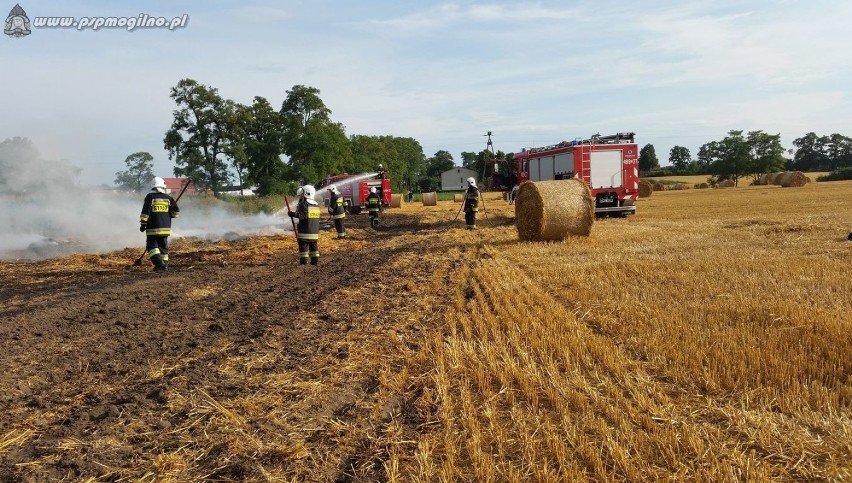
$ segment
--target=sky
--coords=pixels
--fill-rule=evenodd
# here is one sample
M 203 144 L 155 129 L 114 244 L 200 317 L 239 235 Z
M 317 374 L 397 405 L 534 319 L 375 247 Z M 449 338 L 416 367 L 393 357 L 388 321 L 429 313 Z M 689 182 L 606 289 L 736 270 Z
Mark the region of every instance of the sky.
M 144 150 L 154 155 L 156 175 L 171 176 L 174 166 L 162 144 L 176 107 L 168 92 L 184 77 L 218 89 L 221 96 L 246 104 L 261 95 L 278 108 L 294 84 L 317 88 L 334 121 L 344 124 L 348 135 L 390 135 L 417 139 L 428 156 L 445 149 L 461 165 L 461 151 L 479 152 L 487 147 L 485 133 L 491 130 L 494 149 L 506 152 L 599 134 L 634 131 L 640 147 L 651 143 L 664 166 L 672 146 L 685 146 L 694 157 L 702 144 L 723 139 L 731 129 L 779 134 L 785 149 L 806 133 L 851 135 L 852 51 L 847 33 L 852 3 L 834 0 L 690 1 L 410 1 L 388 0 L 242 1 L 169 1 L 19 0 L 30 21 L 37 17 L 186 17 L 186 26 L 174 29 L 85 29 L 32 27 L 32 34 L 19 38 L 0 35 L 2 106 L 0 140 L 18 135 L 31 139 L 44 158 L 65 160 L 81 169 L 81 185 L 111 184 L 129 154 Z M 16 3 L 0 4 L 0 17 L 5 18 Z

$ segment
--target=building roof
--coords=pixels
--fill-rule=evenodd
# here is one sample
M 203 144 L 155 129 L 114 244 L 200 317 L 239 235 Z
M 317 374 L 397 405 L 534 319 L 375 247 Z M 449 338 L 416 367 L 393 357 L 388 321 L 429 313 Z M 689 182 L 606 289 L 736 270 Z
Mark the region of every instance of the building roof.
M 181 178 L 174 177 L 170 178 L 163 178 L 166 185 L 167 190 L 171 192 L 180 192 L 186 182 L 187 182 L 188 178 Z M 196 186 L 193 182 L 186 190 L 187 193 L 196 193 L 197 191 Z

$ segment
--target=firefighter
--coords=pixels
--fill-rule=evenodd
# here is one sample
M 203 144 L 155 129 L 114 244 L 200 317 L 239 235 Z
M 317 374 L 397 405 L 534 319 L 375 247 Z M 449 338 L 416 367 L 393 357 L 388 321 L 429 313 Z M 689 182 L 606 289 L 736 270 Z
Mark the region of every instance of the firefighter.
M 372 227 L 376 227 L 378 224 L 379 215 L 382 210 L 381 200 L 378 195 L 375 187 L 370 187 L 370 193 L 366 199 L 366 203 Z
M 387 172 L 386 168 L 383 167 L 383 164 L 379 164 L 377 169 L 377 173 L 378 173 L 380 179 L 386 179 L 387 177 Z
M 476 185 L 476 180 L 472 177 L 467 178 L 468 188 L 465 194 L 464 207 L 466 225 L 468 230 L 476 230 L 476 218 L 478 210 L 479 198 L 480 192 Z
M 328 207 L 328 211 L 331 217 L 334 221 L 338 239 L 345 238 L 344 218 L 346 217 L 346 211 L 345 200 L 340 194 L 336 186 L 332 185 L 327 189 L 331 194 Z
M 152 181 L 152 191 L 145 196 L 140 217 L 140 232 L 146 232 L 146 249 L 155 271 L 166 271 L 168 267 L 169 256 L 168 251 L 168 238 L 171 233 L 171 219 L 179 217 L 179 209 L 174 199 L 166 193 L 166 187 L 164 179 L 156 176 Z
M 309 257 L 311 265 L 318 265 L 319 255 L 318 245 L 320 221 L 320 208 L 318 203 L 314 199 L 317 190 L 311 185 L 306 185 L 298 189 L 297 193 L 300 197 L 295 212 L 288 210 L 288 215 L 292 218 L 298 218 L 297 236 L 299 251 L 299 258 L 300 264 L 307 264 Z

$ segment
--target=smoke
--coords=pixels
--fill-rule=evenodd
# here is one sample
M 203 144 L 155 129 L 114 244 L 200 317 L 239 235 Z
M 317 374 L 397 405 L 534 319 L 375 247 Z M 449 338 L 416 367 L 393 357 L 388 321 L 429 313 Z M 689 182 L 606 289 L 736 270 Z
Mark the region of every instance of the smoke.
M 138 231 L 140 214 L 145 193 L 133 194 L 80 186 L 76 180 L 81 170 L 68 162 L 44 160 L 29 140 L 22 138 L 11 138 L 0 143 L 0 259 L 42 259 L 77 253 L 85 254 L 104 253 L 129 247 L 145 247 L 145 234 Z M 186 197 L 180 201 L 181 216 L 173 221 L 172 238 L 195 237 L 209 241 L 232 240 L 260 234 L 277 234 L 289 231 L 289 220 L 279 215 L 238 216 L 221 206 L 204 206 Z

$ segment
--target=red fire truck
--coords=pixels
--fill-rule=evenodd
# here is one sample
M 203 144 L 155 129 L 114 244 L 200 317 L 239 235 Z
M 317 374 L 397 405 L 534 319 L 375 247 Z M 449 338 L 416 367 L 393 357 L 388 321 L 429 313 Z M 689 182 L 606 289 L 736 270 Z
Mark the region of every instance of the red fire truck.
M 577 139 L 539 148 L 524 149 L 519 153 L 514 154 L 516 184 L 529 180 L 534 181 L 567 179 L 577 177 L 585 181 L 589 186 L 596 204 L 596 214 L 611 214 L 615 216 L 624 216 L 635 213 L 635 202 L 638 197 L 638 148 L 632 132 L 605 136 L 595 135 L 588 139 Z
M 358 214 L 366 207 L 366 201 L 370 188 L 376 188 L 381 200 L 382 205 L 386 207 L 390 205 L 392 194 L 390 180 L 380 174 L 344 174 L 327 176 L 320 185 L 319 190 L 327 207 L 330 196 L 326 188 L 332 184 L 336 186 L 348 205 L 349 213 Z

